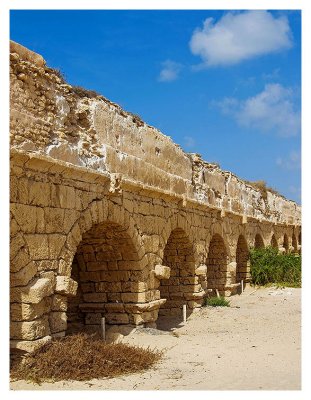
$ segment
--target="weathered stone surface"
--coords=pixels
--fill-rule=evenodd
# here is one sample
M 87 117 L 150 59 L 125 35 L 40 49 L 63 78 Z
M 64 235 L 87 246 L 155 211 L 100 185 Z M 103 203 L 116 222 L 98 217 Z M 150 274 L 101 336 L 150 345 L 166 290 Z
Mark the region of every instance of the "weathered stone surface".
M 10 325 L 11 337 L 13 339 L 33 340 L 41 338 L 50 334 L 50 330 L 48 321 L 48 317 L 43 317 L 36 320 L 28 322 L 16 322 L 12 321 Z
M 10 309 L 11 321 L 28 321 L 36 319 L 49 312 L 51 308 L 52 301 L 51 297 L 47 297 L 42 299 L 39 303 L 35 304 L 19 303 L 12 303 Z
M 207 266 L 205 265 L 200 265 L 197 269 L 196 267 L 195 274 L 198 276 L 205 276 L 207 272 Z
M 56 279 L 56 283 L 55 292 L 61 294 L 65 294 L 69 296 L 74 296 L 76 293 L 78 285 L 74 280 L 66 276 L 58 276 Z
M 48 235 L 36 234 L 28 234 L 24 236 L 28 246 L 30 257 L 34 260 L 40 260 L 49 259 L 49 252 Z
M 35 275 L 37 271 L 37 268 L 34 262 L 31 262 L 28 264 L 23 268 L 17 272 L 13 273 L 10 274 L 10 283 L 12 287 L 17 286 L 26 286 Z
M 52 340 L 52 336 L 45 336 L 45 337 L 35 340 L 27 341 L 29 340 L 10 340 L 10 348 L 20 350 L 27 353 L 32 352 L 41 347 L 45 344 Z
M 67 327 L 67 316 L 66 312 L 51 312 L 49 315 L 49 322 L 51 333 L 55 333 L 65 331 Z
M 52 301 L 52 305 L 51 309 L 54 311 L 67 311 L 67 297 L 63 295 L 56 294 L 55 296 L 54 294 Z
M 170 277 L 170 268 L 166 266 L 160 265 L 156 265 L 154 270 L 155 276 L 159 279 L 169 279 Z
M 39 278 L 32 282 L 28 285 L 24 287 L 16 287 L 11 289 L 11 302 L 20 303 L 18 302 L 36 304 L 40 302 L 44 297 L 50 296 L 53 292 L 54 287 L 53 282 L 49 279 L 43 278 Z

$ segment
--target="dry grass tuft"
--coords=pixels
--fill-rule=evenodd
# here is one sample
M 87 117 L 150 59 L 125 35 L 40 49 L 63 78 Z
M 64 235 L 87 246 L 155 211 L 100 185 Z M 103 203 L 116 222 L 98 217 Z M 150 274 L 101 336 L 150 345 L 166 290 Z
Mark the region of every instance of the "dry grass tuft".
M 38 383 L 45 381 L 75 380 L 80 381 L 90 380 L 95 378 L 114 377 L 124 374 L 132 373 L 142 371 L 149 368 L 162 357 L 162 352 L 156 350 L 146 349 L 121 343 L 115 343 L 107 344 L 97 336 L 93 335 L 80 334 L 76 334 L 53 340 L 34 352 L 29 354 L 22 360 L 14 362 L 11 369 L 11 378 L 14 380 L 29 380 Z

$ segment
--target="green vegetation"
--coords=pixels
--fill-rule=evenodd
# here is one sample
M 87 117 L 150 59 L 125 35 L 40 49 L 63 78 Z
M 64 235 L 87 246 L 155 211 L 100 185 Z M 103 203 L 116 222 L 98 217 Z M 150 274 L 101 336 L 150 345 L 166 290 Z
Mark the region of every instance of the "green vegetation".
M 266 285 L 272 283 L 277 284 L 278 286 L 301 287 L 301 256 L 296 254 L 280 254 L 277 249 L 270 247 L 266 248 L 254 249 L 250 250 L 250 262 L 251 264 L 250 271 L 253 284 L 260 285 Z
M 229 307 L 230 305 L 230 301 L 227 300 L 222 296 L 218 297 L 215 297 L 205 298 L 205 306 L 219 307 Z

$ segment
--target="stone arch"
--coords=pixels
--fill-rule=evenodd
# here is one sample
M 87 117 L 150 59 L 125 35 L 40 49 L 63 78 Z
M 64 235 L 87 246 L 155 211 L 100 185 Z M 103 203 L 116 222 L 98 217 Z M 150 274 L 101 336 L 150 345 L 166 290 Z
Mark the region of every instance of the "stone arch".
M 226 284 L 227 284 L 228 264 L 228 254 L 223 237 L 217 233 L 212 236 L 210 241 L 207 262 L 207 284 L 209 289 L 218 290 L 220 294 L 225 294 Z
M 161 299 L 166 299 L 159 312 L 159 315 L 164 316 L 181 316 L 182 305 L 186 304 L 188 309 L 192 309 L 193 307 L 192 302 L 196 288 L 196 284 L 198 279 L 195 275 L 195 258 L 193 245 L 185 231 L 181 228 L 178 227 L 172 230 L 163 252 L 163 265 L 170 267 L 170 278 L 166 280 L 161 280 L 159 288 Z
M 288 236 L 285 232 L 283 242 L 283 247 L 285 251 L 285 253 L 288 253 L 289 251 L 289 243 Z
M 105 198 L 98 201 L 93 201 L 86 210 L 83 211 L 67 236 L 66 241 L 60 252 L 59 257 L 60 261 L 58 271 L 59 275 L 65 275 L 70 277 L 71 273 L 71 266 L 78 247 L 82 239 L 82 235 L 88 231 L 94 226 L 109 221 L 112 223 L 118 224 L 127 229 L 127 232 L 137 250 L 140 258 L 142 258 L 145 254 L 145 249 L 138 230 L 136 222 L 128 211 L 123 207 L 114 203 L 109 198 Z
M 298 245 L 296 236 L 294 232 L 293 231 L 292 238 L 292 251 L 295 253 L 299 252 L 298 251 Z
M 254 248 L 259 249 L 259 248 L 263 248 L 265 247 L 263 238 L 262 237 L 258 232 L 255 237 L 254 246 Z
M 273 234 L 271 238 L 271 239 L 270 243 L 271 247 L 278 249 L 278 244 L 275 234 Z
M 68 304 L 67 315 L 69 332 L 84 329 L 99 329 L 101 318 L 105 316 L 107 324 L 134 324 L 133 316 L 130 310 L 130 303 L 137 303 L 141 294 L 137 288 L 146 290 L 139 278 L 137 271 L 142 270 L 138 252 L 128 231 L 124 226 L 111 221 L 107 221 L 96 225 L 83 234 L 73 260 L 71 278 L 78 283 L 76 295 L 68 298 Z
M 179 214 L 177 215 L 172 215 L 168 218 L 167 223 L 163 226 L 162 233 L 160 237 L 160 248 L 159 255 L 163 261 L 165 247 L 170 237 L 172 232 L 176 229 L 182 229 L 187 237 L 191 243 L 195 243 L 195 238 L 189 222 L 185 216 Z M 195 262 L 197 257 L 194 251 Z
M 236 283 L 241 282 L 242 279 L 245 282 L 249 281 L 250 276 L 249 265 L 249 251 L 246 239 L 243 235 L 240 235 L 238 239 L 237 245 L 236 248 Z

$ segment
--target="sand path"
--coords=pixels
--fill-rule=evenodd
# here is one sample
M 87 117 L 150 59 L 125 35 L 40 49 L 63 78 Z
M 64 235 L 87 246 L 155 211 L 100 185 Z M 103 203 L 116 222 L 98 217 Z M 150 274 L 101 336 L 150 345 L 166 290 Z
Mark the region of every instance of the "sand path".
M 301 336 L 301 310 L 300 305 L 301 289 L 285 288 L 286 289 L 262 288 L 254 292 L 254 288 L 247 288 L 243 295 L 230 297 L 231 307 L 217 308 L 203 308 L 190 316 L 185 326 L 181 324 L 172 328 L 172 321 L 162 321 L 159 327 L 166 330 L 148 330 L 144 333 L 138 331 L 122 339 L 129 343 L 165 349 L 164 359 L 153 368 L 141 374 L 135 374 L 112 379 L 93 380 L 88 382 L 67 382 L 45 383 L 40 386 L 20 381 L 11 383 L 11 389 L 38 390 L 68 390 L 72 389 L 79 390 L 194 390 L 297 390 L 301 388 L 300 378 Z

